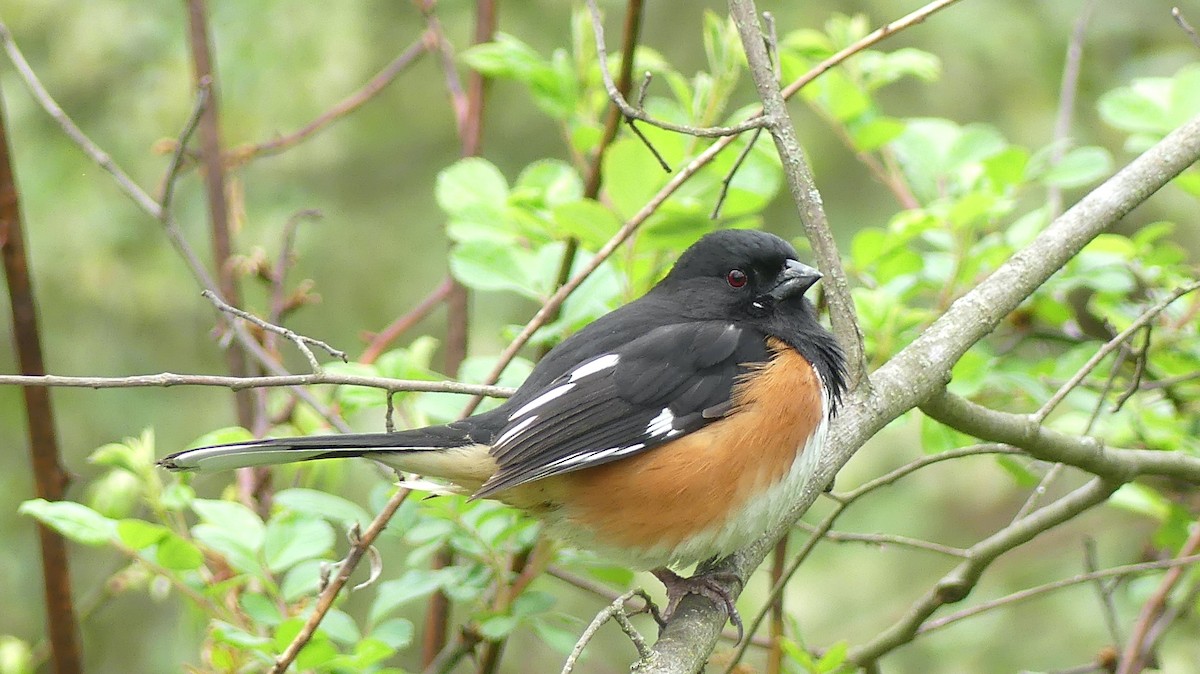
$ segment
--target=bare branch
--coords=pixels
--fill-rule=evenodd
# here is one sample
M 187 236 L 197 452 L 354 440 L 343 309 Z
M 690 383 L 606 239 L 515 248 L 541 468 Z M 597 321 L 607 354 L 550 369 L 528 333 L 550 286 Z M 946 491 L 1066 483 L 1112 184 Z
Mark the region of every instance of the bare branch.
M 1142 313 L 1139 317 L 1124 330 L 1101 347 L 1080 369 L 1074 376 L 1061 386 L 1039 410 L 1031 416 L 1038 422 L 1044 421 L 1051 411 L 1110 353 L 1121 346 L 1139 330 L 1156 317 L 1177 299 L 1200 288 L 1200 280 L 1186 285 L 1177 289 Z
M 1137 674 L 1144 669 L 1156 641 L 1151 635 L 1153 626 L 1166 609 L 1169 595 L 1182 578 L 1185 570 L 1182 566 L 1174 566 L 1163 578 L 1154 592 L 1143 606 L 1121 659 L 1117 674 Z M 1200 523 L 1195 523 L 1189 536 L 1182 547 L 1176 560 L 1189 558 L 1200 559 L 1200 555 L 1195 554 L 1200 548 Z
M 21 78 L 37 102 L 50 116 L 67 135 L 93 162 L 112 175 L 120 189 L 144 211 L 156 219 L 161 219 L 162 213 L 160 205 L 143 190 L 114 162 L 112 158 L 90 139 L 66 114 L 50 95 L 32 69 L 15 43 L 7 26 L 0 21 L 0 41 Z
M 1186 19 L 1183 15 L 1181 10 L 1177 7 L 1173 7 L 1171 12 L 1173 17 L 1181 28 L 1182 28 L 1194 45 L 1200 48 L 1200 36 L 1195 29 Z
M 693 136 L 711 138 L 737 135 L 764 125 L 766 120 L 758 116 L 753 116 L 745 121 L 730 127 L 697 127 L 686 125 L 680 125 L 653 118 L 642 110 L 629 104 L 615 83 L 607 65 L 607 51 L 602 18 L 595 0 L 586 0 L 591 14 L 594 35 L 596 43 L 598 60 L 603 81 L 610 100 L 619 108 L 628 121 L 638 120 L 666 130 Z
M 189 140 L 194 132 L 209 101 L 210 97 L 211 78 L 202 78 L 199 83 L 192 111 L 177 138 L 170 162 L 162 183 L 161 196 L 159 200 L 161 209 L 164 213 L 169 212 L 173 200 L 174 190 Z
M 232 306 L 226 303 L 209 290 L 205 290 L 200 293 L 211 302 L 219 310 L 247 321 L 265 330 L 280 335 L 293 342 L 305 356 L 314 372 L 319 372 L 322 367 L 307 345 L 311 344 L 324 350 L 330 355 L 343 361 L 348 362 L 346 353 L 336 349 L 324 342 L 295 332 L 284 327 L 272 324 L 250 313 Z
M 1181 452 L 1111 448 L 1093 437 L 1068 435 L 1045 427 L 1031 416 L 1007 413 L 989 409 L 949 393 L 941 393 L 921 405 L 922 411 L 942 423 L 980 438 L 1019 446 L 1037 459 L 1070 465 L 1093 474 L 1124 482 L 1143 475 L 1168 476 L 1200 484 L 1200 458 Z
M 846 353 L 850 380 L 852 389 L 866 374 L 866 365 L 863 339 L 836 243 L 833 237 L 812 172 L 791 120 L 765 44 L 753 0 L 729 0 L 730 13 L 739 32 L 751 74 L 763 105 L 763 117 L 781 158 L 785 178 L 821 270 L 825 274 L 824 286 L 829 302 L 832 327 Z
M 991 563 L 1001 555 L 1031 540 L 1038 535 L 1074 517 L 1105 500 L 1120 484 L 1097 477 L 1063 498 L 1010 525 L 973 546 L 969 551 L 969 557 L 944 576 L 912 606 L 903 618 L 866 644 L 850 649 L 848 660 L 862 666 L 871 666 L 883 655 L 908 642 L 918 635 L 925 620 L 943 605 L 960 601 L 968 594 Z
M 872 374 L 867 382 L 846 397 L 831 430 L 814 477 L 796 497 L 789 520 L 722 562 L 717 568 L 747 578 L 762 561 L 782 532 L 809 507 L 836 472 L 870 436 L 901 414 L 942 391 L 957 360 L 1093 238 L 1200 158 L 1200 116 L 1188 121 L 1074 205 L 985 280 L 958 300 L 913 342 Z M 724 621 L 724 612 L 704 600 L 687 597 L 663 631 L 650 662 L 639 663 L 634 670 L 645 673 L 697 671 L 705 661 Z M 1134 456 L 1143 469 L 1160 474 L 1200 475 L 1200 466 L 1174 456 L 1153 457 L 1149 454 L 1175 455 L 1179 452 L 1145 452 Z M 1095 453 L 1091 446 L 1073 447 L 1072 457 L 1082 459 Z M 1103 468 L 1107 449 L 1095 461 Z M 1029 516 L 1040 516 L 1051 506 Z M 1011 438 L 1019 440 L 1025 435 L 1015 434 Z
M 278 154 L 300 143 L 329 125 L 353 112 L 374 98 L 436 43 L 431 32 L 426 31 L 399 55 L 357 91 L 342 100 L 297 131 L 256 144 L 247 144 L 230 149 L 225 154 L 225 161 L 231 167 L 236 167 L 258 157 Z
M 406 313 L 400 316 L 378 333 L 372 336 L 368 345 L 358 359 L 360 363 L 373 363 L 388 345 L 426 317 L 444 300 L 453 287 L 453 277 L 447 276 L 432 292 Z
M 309 641 L 341 590 L 346 584 L 361 558 L 366 554 L 397 510 L 411 492 L 402 488 L 396 492 L 363 532 L 360 538 L 353 535 L 352 540 L 356 539 L 347 556 L 338 566 L 338 573 L 320 593 L 313 609 L 302 628 L 283 652 L 276 659 L 270 670 L 270 674 L 283 674 L 294 660 L 301 650 Z
M 1075 23 L 1068 45 L 1059 92 L 1059 104 L 1055 119 L 1050 165 L 1055 166 L 1061 161 L 1067 150 L 1076 97 L 1078 90 L 1078 83 L 1082 60 L 1083 46 L 1087 27 L 1096 4 L 1096 0 L 1088 0 L 1084 5 Z M 1047 199 L 1052 219 L 1061 213 L 1063 193 L 1060 185 L 1051 185 L 1048 191 Z
M 323 372 L 253 377 L 237 377 L 221 375 L 190 375 L 165 373 L 119 377 L 80 377 L 49 375 L 37 376 L 15 375 L 0 375 L 0 386 L 88 388 L 96 389 L 189 386 L 201 386 L 227 388 L 234 390 L 258 388 L 306 386 L 318 384 L 360 386 L 395 392 L 440 392 L 503 398 L 511 396 L 515 389 L 504 387 L 468 384 L 452 381 L 403 380 Z
M 565 662 L 561 672 L 567 674 L 573 672 L 576 664 L 583 651 L 591 640 L 603 625 L 610 620 L 615 620 L 633 643 L 641 658 L 647 657 L 650 652 L 645 640 L 628 619 L 630 614 L 624 603 L 636 596 L 641 598 L 645 602 L 644 608 L 652 605 L 649 595 L 643 589 L 633 589 L 618 597 L 595 617 L 583 633 Z
M 918 634 L 926 634 L 960 621 L 986 612 L 1018 603 L 1064 588 L 1108 578 L 1121 578 L 1135 576 L 1162 570 L 1182 567 L 1200 562 L 1200 555 L 1191 555 L 1164 560 L 1126 565 L 1102 570 L 1089 572 L 1019 591 L 927 622 L 918 630 Z

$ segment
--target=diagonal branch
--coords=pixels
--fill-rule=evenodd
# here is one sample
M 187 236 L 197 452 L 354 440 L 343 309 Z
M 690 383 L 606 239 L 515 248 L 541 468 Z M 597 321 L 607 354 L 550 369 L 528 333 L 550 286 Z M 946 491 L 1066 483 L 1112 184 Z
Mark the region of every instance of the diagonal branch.
M 809 507 L 836 472 L 862 444 L 886 424 L 943 389 L 957 360 L 1096 236 L 1200 158 L 1200 117 L 1196 117 L 1175 130 L 1069 209 L 983 282 L 958 300 L 915 341 L 882 366 L 844 400 L 839 416 L 834 422 L 814 478 L 797 497 L 788 521 L 719 564 L 719 570 L 732 572 L 744 579 L 759 565 L 782 534 Z M 653 649 L 652 656 L 637 664 L 635 672 L 698 672 L 717 640 L 725 613 L 701 598 L 685 598 Z M 1181 468 L 1163 464 L 1164 473 Z

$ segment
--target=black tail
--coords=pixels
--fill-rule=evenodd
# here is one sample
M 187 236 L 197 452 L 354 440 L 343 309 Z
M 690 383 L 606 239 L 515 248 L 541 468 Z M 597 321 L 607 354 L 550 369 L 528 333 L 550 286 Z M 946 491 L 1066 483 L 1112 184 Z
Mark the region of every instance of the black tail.
M 271 465 L 330 458 L 354 457 L 378 453 L 415 452 L 437 450 L 467 445 L 473 442 L 465 429 L 441 426 L 387 433 L 371 433 L 254 440 L 244 442 L 185 450 L 168 456 L 158 462 L 158 466 L 175 471 L 219 471 L 245 467 Z

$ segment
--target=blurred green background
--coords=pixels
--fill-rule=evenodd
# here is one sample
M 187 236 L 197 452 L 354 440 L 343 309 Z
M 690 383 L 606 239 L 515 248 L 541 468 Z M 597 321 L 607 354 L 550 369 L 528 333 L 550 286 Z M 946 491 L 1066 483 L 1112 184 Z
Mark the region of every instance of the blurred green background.
M 437 64 L 425 57 L 364 108 L 282 155 L 257 160 L 231 174 L 231 184 L 245 199 L 237 218 L 236 249 L 278 251 L 280 226 L 298 209 L 319 209 L 325 217 L 300 229 L 293 279 L 312 278 L 324 302 L 301 311 L 289 326 L 357 354 L 364 330 L 378 330 L 433 289 L 446 274 L 443 218 L 433 199 L 433 178 L 459 156 L 459 145 Z M 33 102 L 6 60 L 0 78 L 37 291 L 48 369 L 55 374 L 118 375 L 159 372 L 224 373 L 224 359 L 211 334 L 214 313 L 155 224 L 134 208 Z M 155 145 L 177 134 L 193 103 L 182 3 L 123 0 L 5 0 L 0 15 L 53 95 L 82 128 L 152 194 L 169 160 Z M 420 34 L 424 20 L 409 3 L 374 0 L 340 3 L 210 1 L 224 145 L 258 142 L 298 128 L 360 86 Z M 937 83 L 903 82 L 882 94 L 890 114 L 989 122 L 1015 142 L 1039 148 L 1051 139 L 1066 41 L 1085 3 L 1075 0 L 1004 3 L 968 0 L 885 43 L 884 49 L 916 45 L 941 57 L 945 73 Z M 1096 600 L 1087 587 L 976 619 L 926 638 L 890 657 L 888 671 L 1005 671 L 1061 668 L 1087 661 L 1106 640 Z M 887 625 L 945 569 L 945 562 L 920 553 L 826 544 L 800 572 L 791 605 L 811 645 L 868 638 Z M 65 462 L 76 478 L 72 499 L 97 472 L 84 459 L 97 446 L 154 427 L 161 455 L 178 449 L 208 430 L 233 423 L 231 395 L 220 389 L 55 390 L 54 395 Z M 1124 164 L 1123 135 L 1099 122 L 1094 102 L 1104 92 L 1138 77 L 1170 74 L 1199 55 L 1170 16 L 1171 1 L 1096 2 L 1085 45 L 1073 135 L 1080 143 L 1107 146 Z M 888 491 L 846 517 L 845 528 L 926 537 L 953 545 L 968 544 L 1007 521 L 1024 497 L 987 458 L 937 467 Z M 33 492 L 18 389 L 0 390 L 0 632 L 36 642 L 44 631 L 34 523 L 15 511 Z M 91 672 L 163 671 L 192 658 L 196 628 L 176 604 L 129 593 L 105 605 L 83 626 L 84 652 Z M 861 226 L 883 224 L 896 206 L 820 121 L 797 102 L 794 111 L 832 222 L 843 243 Z M 559 133 L 516 83 L 496 83 L 488 98 L 482 153 L 510 177 L 534 159 L 565 156 Z M 1132 517 L 1110 509 L 1094 512 L 1001 561 L 972 597 L 979 600 L 1081 570 L 1082 530 L 1103 530 L 1103 519 Z M 685 74 L 703 67 L 701 9 L 723 3 L 649 3 L 643 38 Z M 567 42 L 570 2 L 501 3 L 499 26 L 545 53 Z M 917 8 L 917 1 L 764 2 L 782 31 L 821 26 L 832 12 L 865 12 L 874 26 Z M 509 294 L 473 297 L 471 353 L 493 354 L 506 343 L 499 326 L 524 322 L 536 307 Z M 892 428 L 853 460 L 838 482 L 849 486 L 920 454 L 912 428 Z M 1179 222 L 1179 239 L 1195 254 L 1200 228 L 1187 199 L 1166 193 L 1127 217 L 1127 227 L 1164 218 Z M 192 244 L 205 251 L 207 226 L 201 183 L 193 171 L 177 187 L 178 218 Z M 92 596 L 118 561 L 102 551 L 72 547 L 77 597 Z M 437 8 L 452 43 L 465 47 L 473 25 L 474 3 L 449 0 Z M 767 217 L 769 228 L 790 238 L 801 231 L 792 204 L 781 198 Z M 1113 564 L 1136 561 L 1138 542 L 1100 539 L 1101 559 Z M 565 610 L 589 618 L 598 607 L 593 599 L 564 589 Z M 1197 643 L 1168 643 L 1181 672 L 1200 658 Z M 16 371 L 5 306 L 0 369 Z M 445 333 L 440 310 L 413 335 Z M 603 646 L 627 660 L 629 647 L 614 638 Z M 262 288 L 248 283 L 248 303 L 261 308 Z M 510 656 L 506 671 L 530 671 L 528 662 Z M 352 468 L 346 483 L 370 477 L 369 467 Z M 594 671 L 623 671 L 593 658 Z M 1200 22 L 1200 4 L 1181 7 Z M 614 16 L 624 5 L 605 2 Z

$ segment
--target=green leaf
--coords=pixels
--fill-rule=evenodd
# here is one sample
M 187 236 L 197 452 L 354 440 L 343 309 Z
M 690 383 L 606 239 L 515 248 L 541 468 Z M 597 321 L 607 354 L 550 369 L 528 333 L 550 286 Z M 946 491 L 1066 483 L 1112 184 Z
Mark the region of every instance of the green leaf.
M 1123 131 L 1132 132 L 1164 133 L 1168 126 L 1167 112 L 1162 102 L 1132 88 L 1120 88 L 1104 94 L 1099 100 L 1098 107 L 1101 118 L 1109 124 Z
M 472 289 L 488 291 L 512 291 L 536 300 L 541 299 L 533 284 L 529 271 L 534 263 L 534 256 L 530 251 L 512 246 L 506 246 L 484 241 L 466 241 L 454 247 L 450 255 L 450 268 L 455 278 Z
M 346 525 L 357 523 L 364 527 L 371 522 L 372 518 L 361 506 L 341 497 L 317 490 L 304 488 L 291 488 L 276 492 L 274 499 L 276 504 L 293 512 L 330 519 Z
M 203 521 L 221 530 L 230 540 L 235 541 L 248 550 L 257 551 L 262 545 L 264 526 L 259 515 L 242 504 L 231 501 L 203 499 L 196 499 L 191 503 L 191 507 Z
M 621 227 L 621 222 L 611 210 L 594 200 L 587 199 L 561 204 L 553 208 L 552 215 L 555 224 L 561 233 L 578 239 L 585 248 L 595 250 L 602 246 Z
M 436 183 L 435 194 L 437 202 L 442 209 L 453 218 L 483 224 L 502 225 L 509 191 L 505 178 L 495 166 L 486 160 L 478 157 L 467 157 L 439 172 Z
M 256 624 L 268 626 L 278 626 L 283 619 L 278 605 L 269 598 L 261 594 L 251 593 L 242 593 L 239 598 L 239 605 L 243 612 Z
M 280 586 L 280 592 L 285 601 L 292 602 L 306 596 L 316 596 L 319 587 L 322 567 L 326 565 L 326 561 L 315 559 L 310 559 L 300 562 L 287 571 Z
M 1094 182 L 1108 175 L 1112 169 L 1112 158 L 1108 151 L 1099 147 L 1090 146 L 1073 149 L 1062 157 L 1060 161 L 1049 169 L 1042 178 L 1046 184 L 1066 188 L 1080 187 Z
M 460 58 L 472 68 L 488 76 L 515 79 L 522 81 L 527 80 L 530 73 L 548 65 L 535 50 L 514 36 L 504 33 L 497 33 L 493 41 L 479 44 L 468 49 L 460 54 Z
M 32 517 L 70 539 L 86 545 L 97 546 L 105 544 L 113 540 L 116 535 L 116 521 L 108 518 L 82 504 L 70 501 L 60 501 L 52 502 L 41 499 L 34 499 L 23 502 L 17 512 Z
M 512 196 L 513 201 L 530 201 L 542 206 L 551 208 L 580 200 L 583 196 L 583 184 L 577 172 L 568 164 L 559 160 L 543 159 L 534 162 L 526 167 L 518 177 Z
M 407 603 L 430 595 L 441 587 L 446 575 L 437 570 L 419 569 L 409 569 L 398 579 L 381 583 L 369 613 L 369 622 L 377 623 L 397 608 Z
M 122 543 L 134 550 L 141 550 L 153 546 L 172 533 L 167 527 L 138 519 L 122 519 L 116 525 L 117 534 Z
M 320 629 L 324 632 L 333 640 L 343 644 L 351 644 L 360 640 L 362 636 L 353 618 L 341 610 L 331 608 L 322 619 Z
M 518 626 L 519 622 L 517 617 L 509 615 L 495 615 L 481 621 L 479 625 L 479 631 L 480 635 L 489 640 L 499 640 L 509 635 Z
M 517 597 L 512 606 L 512 613 L 516 616 L 524 618 L 547 612 L 555 605 L 556 599 L 552 594 L 531 590 L 527 590 Z
M 255 436 L 248 430 L 239 426 L 230 426 L 214 430 L 204 434 L 188 445 L 188 448 L 204 447 L 213 445 L 228 444 L 247 441 L 254 440 Z
M 658 190 L 666 180 L 664 172 L 647 148 L 637 139 L 623 137 L 613 143 L 604 155 L 603 168 L 605 191 L 622 220 L 627 219 L 640 210 Z
M 327 553 L 332 548 L 335 538 L 333 528 L 325 521 L 312 516 L 295 513 L 288 513 L 281 516 L 273 517 L 267 525 L 264 537 L 263 552 L 268 568 L 277 573 L 285 570 L 302 560 L 319 557 Z
M 377 639 L 398 650 L 406 647 L 412 643 L 415 631 L 412 621 L 400 618 L 392 618 L 376 625 L 370 632 L 370 637 Z
M 210 635 L 216 642 L 230 645 L 240 649 L 260 649 L 272 643 L 270 638 L 251 633 L 239 627 L 221 620 L 213 620 L 210 624 Z
M 191 532 L 193 537 L 203 545 L 220 554 L 235 569 L 243 573 L 258 575 L 260 571 L 260 565 L 257 559 L 258 545 L 252 548 L 246 546 L 244 538 L 226 529 L 214 524 L 201 523 L 193 526 Z
M 848 125 L 848 129 L 857 149 L 866 152 L 872 152 L 895 139 L 903 133 L 905 125 L 902 121 L 888 117 L 874 117 L 876 118 L 855 120 Z

